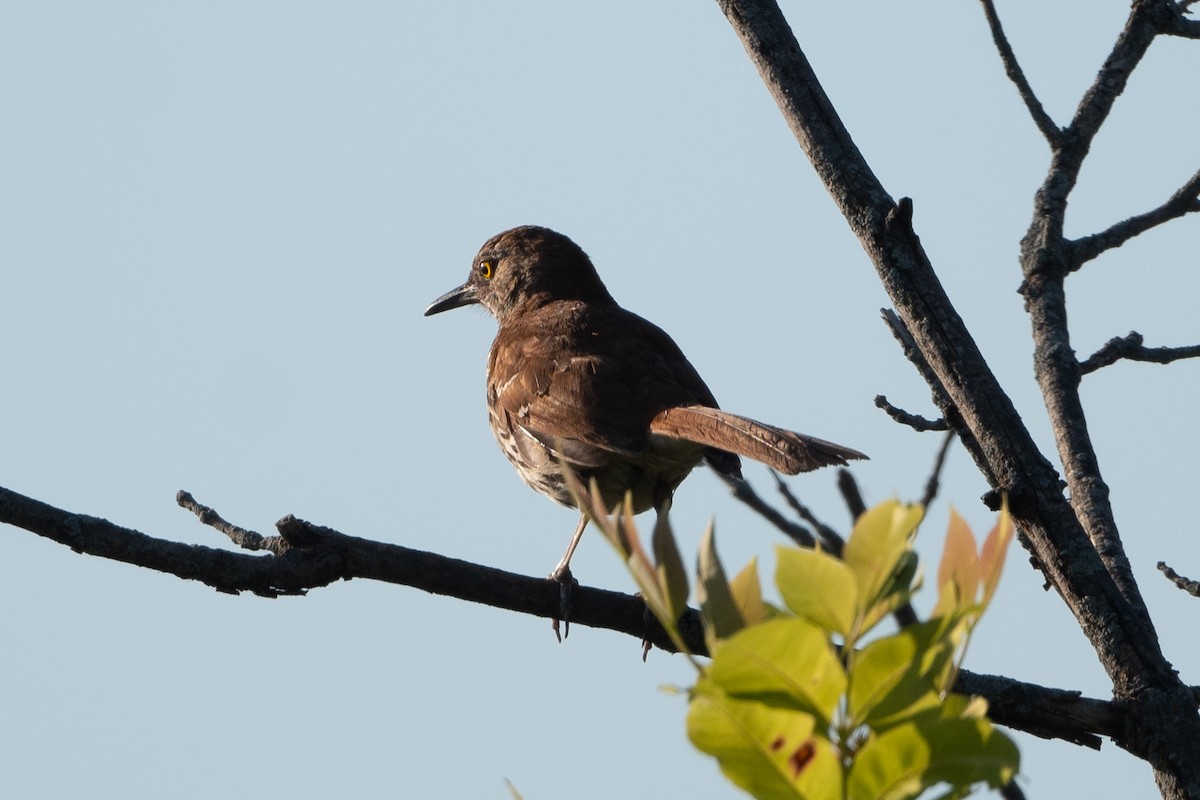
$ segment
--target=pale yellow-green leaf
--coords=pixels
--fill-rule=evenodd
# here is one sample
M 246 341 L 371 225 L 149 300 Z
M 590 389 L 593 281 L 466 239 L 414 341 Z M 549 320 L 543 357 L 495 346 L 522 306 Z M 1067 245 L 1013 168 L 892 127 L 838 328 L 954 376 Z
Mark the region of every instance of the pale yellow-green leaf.
M 730 636 L 744 627 L 745 623 L 734 600 L 723 568 L 715 549 L 715 529 L 711 521 L 701 541 L 698 559 L 698 580 L 696 590 L 706 628 L 706 635 L 710 652 L 715 651 L 715 642 Z
M 774 615 L 764 602 L 762 596 L 762 591 L 757 569 L 757 558 L 753 558 L 733 579 L 730 583 L 731 594 L 742 618 L 747 625 L 753 625 L 766 620 Z
M 895 634 L 875 640 L 855 653 L 849 675 L 848 712 L 852 725 L 867 724 L 877 730 L 886 729 L 938 705 L 954 652 L 954 626 L 951 620 L 936 618 L 929 621 L 908 626 Z
M 760 702 L 731 697 L 703 678 L 694 691 L 687 718 L 688 737 L 698 749 L 717 758 L 722 772 L 734 783 L 761 800 L 841 800 L 842 770 L 831 744 L 817 727 L 813 715 L 791 708 L 772 707 Z
M 974 537 L 967 523 L 952 507 L 951 509 L 942 559 L 939 565 L 937 582 L 939 593 L 939 598 L 933 613 L 937 615 L 953 612 L 975 602 L 978 592 L 980 577 L 980 564 Z
M 837 653 L 830 643 L 824 630 L 803 618 L 780 618 L 743 629 L 718 645 L 708 671 L 708 678 L 731 696 L 801 709 L 815 715 L 823 726 L 829 726 L 834 711 L 846 688 L 846 676 Z
M 840 560 L 824 552 L 790 547 L 776 547 L 776 585 L 786 605 L 793 613 L 810 620 L 827 630 L 848 635 L 859 613 L 857 587 L 854 574 L 848 566 Z
M 844 549 L 843 559 L 854 575 L 861 605 L 866 609 L 882 600 L 885 589 L 904 590 L 908 588 L 894 585 L 895 574 L 922 517 L 923 511 L 919 505 L 905 505 L 893 500 L 882 503 L 866 511 L 857 521 Z
M 945 782 L 954 787 L 966 787 L 983 781 L 994 788 L 1008 781 L 1019 767 L 1019 755 L 1013 742 L 982 719 L 950 719 L 929 715 L 916 722 L 904 723 L 871 737 L 856 755 L 847 780 L 847 797 L 853 800 L 899 800 L 915 797 L 926 788 Z
M 672 622 L 676 621 L 686 606 L 689 593 L 688 576 L 669 521 L 668 507 L 659 510 L 652 538 L 659 587 Z

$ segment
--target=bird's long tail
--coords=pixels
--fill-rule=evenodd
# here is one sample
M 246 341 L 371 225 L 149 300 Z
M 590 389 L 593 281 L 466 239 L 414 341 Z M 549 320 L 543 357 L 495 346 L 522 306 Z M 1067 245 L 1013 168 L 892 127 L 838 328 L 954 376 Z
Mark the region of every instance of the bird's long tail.
M 781 472 L 791 475 L 833 465 L 845 465 L 850 460 L 868 458 L 860 452 L 831 442 L 772 426 L 714 408 L 702 406 L 671 407 L 651 419 L 650 428 L 652 433 L 685 440 L 752 459 Z

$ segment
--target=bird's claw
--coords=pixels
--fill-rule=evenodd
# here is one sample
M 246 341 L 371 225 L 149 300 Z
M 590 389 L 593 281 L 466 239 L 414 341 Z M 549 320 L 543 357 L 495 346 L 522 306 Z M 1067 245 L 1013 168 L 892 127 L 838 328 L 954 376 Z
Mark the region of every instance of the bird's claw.
M 573 608 L 572 598 L 574 586 L 578 584 L 568 567 L 559 566 L 547 578 L 559 585 L 559 614 L 552 619 L 552 628 L 559 642 L 569 635 L 570 620 Z M 560 620 L 562 624 L 562 631 L 560 635 Z

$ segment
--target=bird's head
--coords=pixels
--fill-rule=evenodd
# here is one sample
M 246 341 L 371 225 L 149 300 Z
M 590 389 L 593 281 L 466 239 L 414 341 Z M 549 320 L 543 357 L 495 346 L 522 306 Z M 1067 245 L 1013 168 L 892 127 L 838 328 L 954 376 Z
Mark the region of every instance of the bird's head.
M 465 283 L 436 299 L 425 311 L 426 316 L 470 304 L 480 304 L 501 322 L 516 309 L 527 310 L 555 301 L 570 300 L 612 303 L 612 299 L 585 252 L 568 237 L 544 227 L 522 226 L 502 232 L 485 242 L 474 259 L 469 277 Z

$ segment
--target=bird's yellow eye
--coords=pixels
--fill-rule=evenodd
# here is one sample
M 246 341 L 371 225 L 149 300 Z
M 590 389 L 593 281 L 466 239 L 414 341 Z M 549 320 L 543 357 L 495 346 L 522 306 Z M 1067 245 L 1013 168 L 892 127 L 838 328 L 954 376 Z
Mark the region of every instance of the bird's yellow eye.
M 483 279 L 488 280 L 493 276 L 493 262 L 489 260 L 485 260 L 480 262 L 478 269 L 480 275 Z

